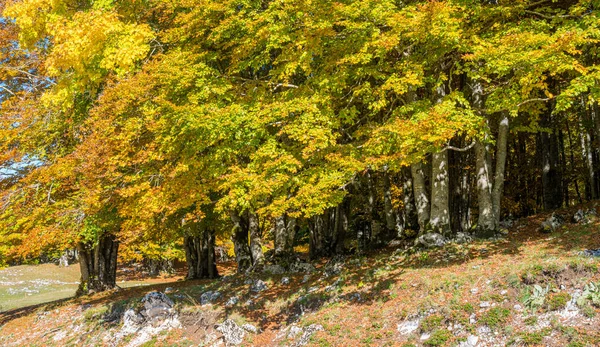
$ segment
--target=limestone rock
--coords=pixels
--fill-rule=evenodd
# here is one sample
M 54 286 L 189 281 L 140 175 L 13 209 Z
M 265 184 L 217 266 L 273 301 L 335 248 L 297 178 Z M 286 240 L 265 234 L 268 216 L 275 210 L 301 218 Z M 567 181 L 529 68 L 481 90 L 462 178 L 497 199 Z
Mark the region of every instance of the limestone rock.
M 266 265 L 263 270 L 266 273 L 274 275 L 279 275 L 285 273 L 285 270 L 283 266 L 277 264 L 274 264 L 270 265 Z
M 549 218 L 542 222 L 542 223 L 540 227 L 540 232 L 546 233 L 550 233 L 553 232 L 559 228 L 564 222 L 563 218 L 559 215 L 553 213 Z
M 216 330 L 223 334 L 223 337 L 227 345 L 240 345 L 243 341 L 245 334 L 245 330 L 240 327 L 231 319 L 227 319 L 221 324 L 217 326 Z
M 201 305 L 205 305 L 213 302 L 217 300 L 221 297 L 221 293 L 217 291 L 207 291 L 201 295 L 200 300 Z
M 416 242 L 417 245 L 420 245 L 426 248 L 429 248 L 440 247 L 444 246 L 447 242 L 446 238 L 442 235 L 438 233 L 426 233 L 418 238 Z
M 257 293 L 268 289 L 268 288 L 267 284 L 263 281 L 259 279 L 253 282 L 250 288 L 250 291 Z

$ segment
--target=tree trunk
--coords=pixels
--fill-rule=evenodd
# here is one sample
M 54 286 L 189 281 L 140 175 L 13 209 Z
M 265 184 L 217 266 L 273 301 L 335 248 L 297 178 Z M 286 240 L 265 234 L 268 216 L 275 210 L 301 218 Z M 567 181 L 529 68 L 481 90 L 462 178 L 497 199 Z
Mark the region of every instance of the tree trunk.
M 402 171 L 403 181 L 402 180 L 403 188 L 403 200 L 402 223 L 396 217 L 397 230 L 398 232 L 397 237 L 401 237 L 406 235 L 408 230 L 411 230 L 418 233 L 419 225 L 417 209 L 415 206 L 414 190 L 413 185 L 413 180 L 410 168 L 405 167 Z
M 418 163 L 411 165 L 411 170 L 415 203 L 417 211 L 418 223 L 420 228 L 419 233 L 424 233 L 426 230 L 430 220 L 430 204 L 427 192 L 425 175 L 422 162 L 418 162 Z
M 495 227 L 498 228 L 501 216 L 501 203 L 504 187 L 507 153 L 508 144 L 509 124 L 508 116 L 505 114 L 500 118 L 497 141 L 496 163 L 493 188 L 492 191 L 492 198 L 493 214 L 495 218 Z
M 250 249 L 252 260 L 252 265 L 255 270 L 260 270 L 264 265 L 265 260 L 264 255 L 262 249 L 262 235 L 259 224 L 258 217 L 254 212 L 248 211 L 248 224 L 250 240 Z
M 384 203 L 385 215 L 386 227 L 388 234 L 392 234 L 395 236 L 398 232 L 396 225 L 396 215 L 393 206 L 392 202 L 391 183 L 389 173 L 385 167 L 383 175 L 384 195 Z
M 244 218 L 236 211 L 231 213 L 231 218 L 233 225 L 232 240 L 234 244 L 234 250 L 238 269 L 236 270 L 240 273 L 247 271 L 252 265 L 252 257 L 249 245 L 248 221 Z
M 447 150 L 443 150 L 432 155 L 432 192 L 430 218 L 430 222 L 431 231 L 447 236 L 451 233 L 449 213 L 449 187 L 448 164 L 448 155 Z
M 328 213 L 327 209 L 323 215 L 316 215 L 310 218 L 308 222 L 309 228 L 309 255 L 311 259 L 315 259 L 324 256 L 328 255 L 326 241 L 326 230 L 325 232 L 326 223 L 325 221 L 328 217 Z
M 285 216 L 282 216 L 275 218 L 274 249 L 274 254 L 277 256 L 281 256 L 285 253 L 286 249 L 287 238 L 286 233 L 287 232 Z
M 184 247 L 186 255 L 186 260 L 188 267 L 188 274 L 185 279 L 203 279 L 210 278 L 210 279 L 218 277 L 218 271 L 216 265 L 216 257 L 214 245 L 214 233 L 210 230 L 201 230 L 198 235 L 184 237 Z
M 492 183 L 490 175 L 491 170 L 490 165 L 491 161 L 488 146 L 482 143 L 478 140 L 475 145 L 476 159 L 476 169 L 478 201 L 479 213 L 478 217 L 477 232 L 477 237 L 490 237 L 494 235 L 496 230 L 496 226 L 492 198 Z
M 333 243 L 332 248 L 336 254 L 343 254 L 345 251 L 345 237 L 348 232 L 349 224 L 349 218 L 348 214 L 349 212 L 350 202 L 348 197 L 346 197 L 341 204 L 336 207 L 335 213 L 334 232 Z
M 569 139 L 570 159 L 570 163 L 571 177 L 570 181 L 573 181 L 579 204 L 583 203 L 583 202 L 579 188 L 578 180 L 576 176 L 575 159 L 574 151 L 576 147 L 573 141 L 572 135 L 569 124 L 568 119 L 565 123 L 567 131 L 568 141 Z
M 284 215 L 279 217 L 275 218 L 275 238 L 274 242 L 275 246 L 275 256 L 280 257 L 286 257 L 291 256 L 294 252 L 293 250 L 297 228 L 297 223 L 296 218 L 291 217 Z
M 298 227 L 297 223 L 297 219 L 293 217 L 286 216 L 286 237 L 285 252 L 290 255 L 293 255 L 294 253 L 295 238 L 297 231 Z
M 79 262 L 81 274 L 81 281 L 76 295 L 81 295 L 89 293 L 98 292 L 114 288 L 116 284 L 117 253 L 119 244 L 114 235 L 102 235 L 99 240 L 97 245 L 78 243 Z
M 537 150 L 541 151 L 542 169 L 542 182 L 543 204 L 544 209 L 548 210 L 560 208 L 563 202 L 562 195 L 562 177 L 560 168 L 558 140 L 551 118 L 552 114 L 546 114 L 542 119 L 542 126 L 551 128 L 550 132 L 545 131 L 540 134 L 540 145 Z
M 364 178 L 366 182 L 367 195 L 366 214 L 368 224 L 358 232 L 362 232 L 362 245 L 364 250 L 382 242 L 382 227 L 377 209 L 377 192 L 375 186 L 373 175 L 371 170 L 367 170 Z

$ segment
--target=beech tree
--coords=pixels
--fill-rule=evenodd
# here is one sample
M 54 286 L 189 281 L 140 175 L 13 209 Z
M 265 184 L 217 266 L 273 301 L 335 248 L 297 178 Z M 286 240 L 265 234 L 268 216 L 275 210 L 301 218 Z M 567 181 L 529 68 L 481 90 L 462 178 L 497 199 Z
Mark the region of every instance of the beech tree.
M 0 168 L 14 168 L 19 161 L 35 162 L 17 175 L 0 178 L 0 240 L 14 259 L 35 255 L 50 248 L 79 247 L 82 257 L 82 292 L 104 290 L 115 286 L 118 247 L 153 242 L 179 247 L 188 264 L 188 278 L 217 278 L 215 242 L 232 239 L 239 272 L 260 271 L 267 261 L 291 261 L 297 236 L 307 231 L 311 258 L 379 247 L 395 237 L 410 245 L 429 235 L 452 241 L 459 231 L 481 237 L 497 237 L 503 219 L 571 205 L 600 196 L 600 97 L 597 49 L 600 23 L 598 1 L 491 1 L 461 0 L 433 1 L 225 1 L 189 0 L 118 1 L 20 0 L 2 9 L 0 52 Z M 262 252 L 272 240 L 273 252 Z

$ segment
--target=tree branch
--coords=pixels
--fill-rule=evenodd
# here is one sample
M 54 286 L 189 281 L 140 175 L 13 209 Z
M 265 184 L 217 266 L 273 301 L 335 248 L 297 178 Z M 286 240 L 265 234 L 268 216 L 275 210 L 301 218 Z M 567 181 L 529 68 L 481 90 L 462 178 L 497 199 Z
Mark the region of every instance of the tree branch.
M 476 142 L 475 139 L 473 142 L 466 147 L 462 148 L 459 148 L 452 146 L 449 145 L 443 149 L 441 150 L 443 151 L 447 150 L 451 150 L 459 152 L 465 152 L 469 150 L 475 146 Z
M 532 99 L 526 100 L 518 104 L 517 103 L 517 107 L 519 107 L 528 103 L 540 101 L 541 102 L 543 102 L 551 100 L 553 98 L 536 98 Z

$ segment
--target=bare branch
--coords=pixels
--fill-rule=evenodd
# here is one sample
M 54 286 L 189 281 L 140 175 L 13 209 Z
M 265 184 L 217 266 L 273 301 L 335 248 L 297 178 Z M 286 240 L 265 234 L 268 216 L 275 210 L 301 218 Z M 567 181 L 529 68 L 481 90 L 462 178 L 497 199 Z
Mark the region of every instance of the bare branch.
M 459 152 L 465 152 L 469 150 L 475 146 L 476 142 L 475 139 L 471 144 L 466 147 L 462 148 L 459 148 L 452 146 L 449 145 L 443 149 L 441 150 L 443 151 L 447 150 L 451 150 Z
M 519 107 L 528 103 L 535 102 L 545 102 L 550 100 L 553 98 L 536 98 L 532 99 L 526 100 L 518 104 L 517 103 L 517 107 Z

